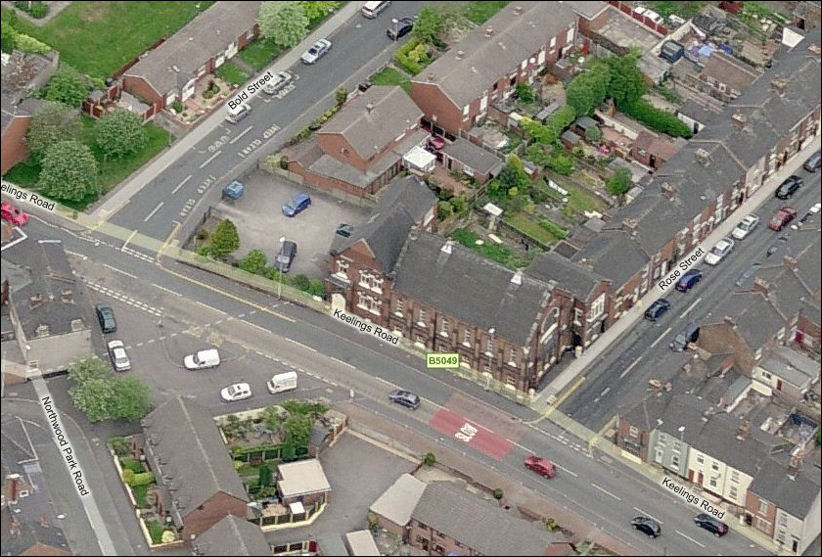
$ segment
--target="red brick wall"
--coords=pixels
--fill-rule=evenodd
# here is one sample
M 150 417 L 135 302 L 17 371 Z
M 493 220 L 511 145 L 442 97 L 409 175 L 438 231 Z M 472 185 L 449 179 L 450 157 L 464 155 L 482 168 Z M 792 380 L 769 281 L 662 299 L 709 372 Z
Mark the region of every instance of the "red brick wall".
M 164 107 L 164 97 L 155 90 L 144 78 L 139 76 L 125 75 L 123 78 L 123 88 L 131 93 L 160 106 L 160 107 Z
M 457 108 L 436 84 L 411 81 L 411 97 L 424 113 L 424 118 L 433 124 L 456 136 L 462 124 L 462 107 Z M 425 79 L 426 74 L 424 70 L 420 75 L 420 79 Z
M 365 173 L 368 165 L 368 161 L 360 157 L 355 150 L 345 138 L 339 133 L 327 133 L 320 131 L 316 133 L 316 139 L 323 152 L 360 170 Z
M 297 161 L 290 161 L 288 165 L 288 170 L 302 177 L 306 184 L 321 190 L 340 190 L 357 197 L 363 197 L 367 194 L 375 194 L 379 189 L 380 181 L 375 181 L 366 188 L 360 188 L 346 182 L 313 173 L 304 168 Z
M 773 536 L 776 513 L 776 506 L 768 501 L 761 498 L 749 489 L 746 495 L 746 502 L 745 506 L 746 512 L 752 519 L 751 526 L 762 532 L 770 538 Z M 761 513 L 761 503 L 764 501 L 767 505 L 765 511 Z
M 822 338 L 822 331 L 819 324 L 819 316 L 808 316 L 800 312 L 796 326 L 796 332 L 793 338 L 797 346 L 818 356 L 820 353 L 820 346 Z
M 225 517 L 231 514 L 245 520 L 246 515 L 246 502 L 220 491 L 207 500 L 201 507 L 191 509 L 185 508 L 183 514 L 183 528 L 182 532 L 184 541 L 189 541 L 192 535 L 198 536 Z
M 9 169 L 19 162 L 25 159 L 28 155 L 28 150 L 24 139 L 31 122 L 31 116 L 26 116 L 22 117 L 18 116 L 13 118 L 11 123 L 2 135 L 1 146 L 2 144 L 2 155 L 0 165 L 1 174 L 5 174 Z
M 649 432 L 638 424 L 633 424 L 623 417 L 619 417 L 619 422 L 617 430 L 616 441 L 617 446 L 638 457 L 644 462 L 648 462 Z M 637 427 L 636 435 L 632 435 L 631 428 L 633 426 Z

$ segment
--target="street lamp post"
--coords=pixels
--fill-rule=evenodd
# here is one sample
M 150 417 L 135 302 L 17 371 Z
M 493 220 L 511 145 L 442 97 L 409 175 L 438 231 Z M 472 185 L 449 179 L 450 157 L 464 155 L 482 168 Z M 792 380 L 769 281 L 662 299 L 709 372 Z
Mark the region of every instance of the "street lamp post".
M 490 389 L 490 385 L 494 370 L 493 366 L 495 346 L 494 341 L 495 327 L 491 327 L 489 330 L 490 335 L 491 335 L 490 339 L 489 362 L 489 366 L 491 370 L 489 377 L 487 378 L 487 382 L 485 387 L 486 391 Z
M 282 278 L 283 272 L 280 266 L 278 264 L 278 300 L 282 299 L 281 298 L 282 286 Z M 285 241 L 287 237 L 283 236 L 278 240 L 281 245 L 281 251 Z

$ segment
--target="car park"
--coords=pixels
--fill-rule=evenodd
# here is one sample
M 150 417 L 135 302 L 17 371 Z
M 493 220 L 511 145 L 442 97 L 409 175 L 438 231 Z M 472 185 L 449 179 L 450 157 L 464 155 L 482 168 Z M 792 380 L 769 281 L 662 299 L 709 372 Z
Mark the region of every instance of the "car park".
M 808 158 L 805 162 L 803 166 L 804 169 L 809 172 L 815 172 L 819 170 L 822 165 L 822 153 L 819 151 L 817 151 Z
M 309 207 L 311 204 L 311 199 L 308 193 L 302 192 L 295 195 L 287 204 L 283 205 L 282 210 L 283 214 L 288 217 L 293 217 Z
M 660 298 L 653 302 L 653 304 L 644 312 L 644 317 L 650 321 L 655 321 L 661 317 L 671 306 L 669 301 L 664 298 Z
M 102 331 L 105 334 L 117 332 L 117 325 L 113 309 L 108 305 L 103 303 L 95 304 L 95 312 Z
M 705 263 L 709 265 L 715 266 L 728 256 L 733 249 L 735 244 L 733 240 L 727 237 L 725 237 L 718 242 L 709 252 L 705 257 Z
M 316 43 L 309 48 L 301 57 L 301 61 L 306 64 L 314 64 L 331 49 L 332 43 L 326 39 L 319 39 Z
M 127 353 L 123 341 L 119 340 L 112 340 L 107 343 L 107 345 L 109 356 L 116 371 L 127 371 L 131 369 L 131 364 Z
M 728 531 L 728 526 L 724 523 L 706 513 L 701 513 L 694 518 L 694 522 L 699 526 L 709 531 L 718 537 L 724 536 Z
M 679 279 L 675 287 L 677 291 L 684 292 L 690 291 L 702 278 L 702 272 L 698 269 L 690 269 Z
M 648 517 L 642 516 L 638 516 L 631 520 L 632 526 L 637 530 L 653 538 L 655 538 L 661 535 L 661 527 L 658 522 Z
M 217 367 L 220 363 L 220 357 L 217 349 L 203 349 L 194 354 L 184 357 L 184 365 L 186 369 L 195 370 Z
M 281 249 L 277 256 L 275 261 L 276 267 L 281 273 L 288 273 L 295 258 L 297 253 L 297 243 L 287 240 L 282 243 Z
M 760 221 L 760 217 L 755 214 L 749 214 L 742 219 L 732 232 L 733 239 L 741 240 L 748 236 L 758 225 Z
M 803 179 L 796 175 L 791 175 L 783 181 L 777 189 L 775 195 L 777 198 L 785 200 L 790 198 L 803 184 Z
M 235 383 L 224 388 L 220 391 L 220 395 L 223 400 L 227 402 L 233 402 L 247 399 L 252 396 L 250 385 L 247 383 Z
M 407 17 L 403 17 L 398 19 L 393 19 L 390 27 L 386 31 L 387 37 L 394 41 L 398 40 L 410 32 L 413 28 L 414 22 L 413 18 Z
M 555 464 L 545 458 L 532 455 L 529 455 L 524 462 L 525 467 L 548 479 L 555 477 L 556 471 Z
M 11 203 L 5 201 L 0 203 L 0 214 L 3 220 L 8 222 L 14 226 L 24 226 L 29 221 L 29 215 Z
M 279 72 L 274 77 L 274 79 L 263 88 L 263 93 L 270 95 L 274 95 L 287 86 L 293 80 L 293 76 L 287 72 Z
M 395 403 L 399 404 L 408 408 L 416 410 L 420 405 L 421 401 L 419 396 L 412 392 L 404 390 L 394 390 L 389 395 L 389 400 Z
M 670 345 L 671 350 L 677 352 L 681 352 L 685 350 L 688 344 L 698 341 L 700 329 L 700 326 L 693 322 L 689 322 L 686 326 L 680 333 L 676 335 Z
M 795 209 L 789 206 L 784 206 L 778 209 L 770 221 L 768 225 L 769 228 L 776 231 L 782 231 L 789 223 L 795 219 L 797 213 Z

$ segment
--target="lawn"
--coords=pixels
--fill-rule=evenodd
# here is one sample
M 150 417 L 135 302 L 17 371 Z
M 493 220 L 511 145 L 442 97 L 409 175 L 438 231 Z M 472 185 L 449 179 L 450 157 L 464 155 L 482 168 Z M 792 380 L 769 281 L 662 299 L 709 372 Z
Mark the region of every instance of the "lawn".
M 239 53 L 241 59 L 257 71 L 264 69 L 282 52 L 282 49 L 271 41 L 262 37 L 258 37 L 241 50 Z
M 471 21 L 477 25 L 480 25 L 484 23 L 510 2 L 507 1 L 471 1 L 465 9 L 465 16 Z
M 227 82 L 238 86 L 243 84 L 248 80 L 249 76 L 245 71 L 231 61 L 227 61 L 214 72 L 218 77 Z
M 606 203 L 594 195 L 582 188 L 571 183 L 566 182 L 560 185 L 569 192 L 568 199 L 568 205 L 577 212 L 592 211 L 603 212 L 608 208 Z
M 411 85 L 409 76 L 403 72 L 392 67 L 385 67 L 385 68 L 371 76 L 370 81 L 373 85 L 400 85 L 406 92 L 410 94 Z
M 19 17 L 15 28 L 48 44 L 60 52 L 60 60 L 93 77 L 103 79 L 113 74 L 126 63 L 135 58 L 161 38 L 169 37 L 214 2 L 210 1 L 188 2 L 162 1 L 153 2 L 131 1 L 75 1 L 46 25 L 38 27 Z M 10 10 L 3 6 L 2 17 L 6 20 Z
M 524 254 L 517 253 L 503 245 L 490 242 L 486 242 L 480 245 L 475 244 L 478 237 L 476 234 L 467 228 L 461 228 L 455 230 L 450 236 L 464 246 L 474 251 L 487 258 L 495 261 L 509 268 L 516 269 L 527 267 L 539 250 L 533 249 Z
M 525 214 L 520 213 L 504 219 L 506 222 L 524 234 L 546 245 L 550 245 L 556 243 L 559 239 L 536 221 Z

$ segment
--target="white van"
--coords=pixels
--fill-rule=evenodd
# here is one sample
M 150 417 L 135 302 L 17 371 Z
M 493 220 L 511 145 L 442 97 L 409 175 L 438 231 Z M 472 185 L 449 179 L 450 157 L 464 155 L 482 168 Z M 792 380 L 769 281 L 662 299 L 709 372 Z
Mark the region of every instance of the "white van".
M 243 103 L 240 107 L 233 111 L 229 109 L 225 120 L 230 123 L 235 124 L 246 117 L 251 111 L 251 107 L 247 104 Z
M 267 383 L 267 388 L 271 394 L 293 390 L 297 389 L 297 381 L 298 377 L 296 372 L 291 371 L 274 375 Z
M 375 18 L 390 5 L 391 1 L 366 1 L 361 10 L 362 14 L 367 18 Z
M 189 355 L 184 358 L 184 365 L 186 369 L 195 370 L 216 367 L 220 364 L 220 357 L 217 349 L 206 349 L 197 352 L 196 354 Z

